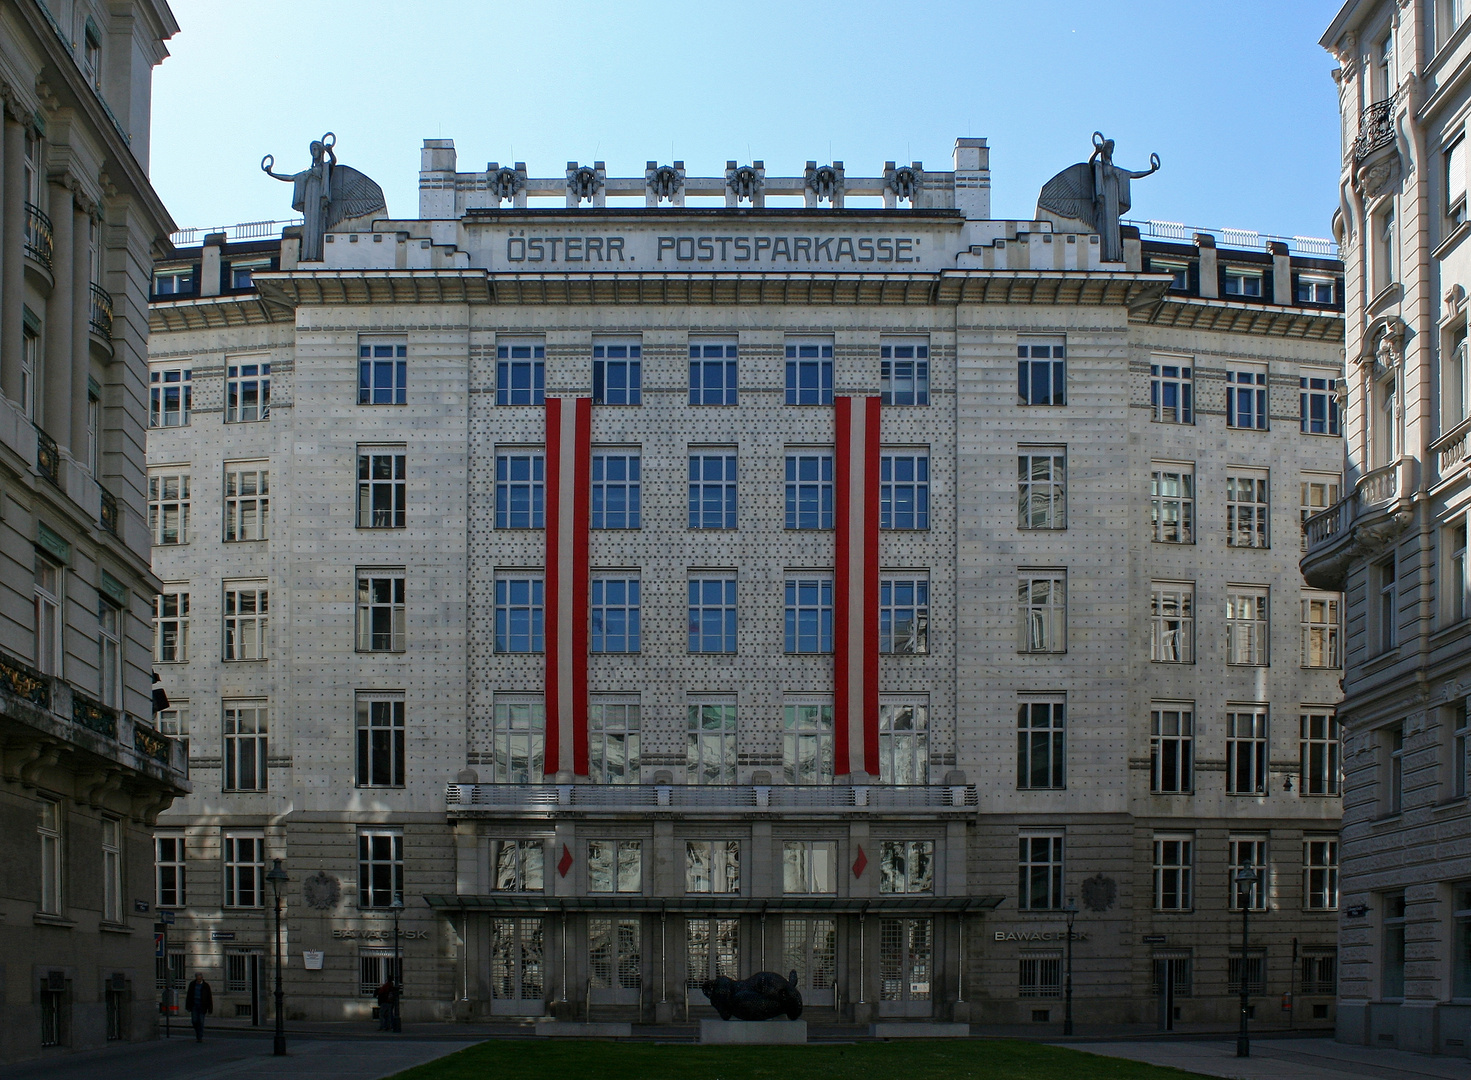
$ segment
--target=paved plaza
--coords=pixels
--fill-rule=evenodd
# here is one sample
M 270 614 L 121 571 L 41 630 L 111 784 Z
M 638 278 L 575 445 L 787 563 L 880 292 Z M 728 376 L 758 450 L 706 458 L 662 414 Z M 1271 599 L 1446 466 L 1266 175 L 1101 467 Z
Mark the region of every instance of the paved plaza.
M 1172 1040 L 1066 1044 L 1074 1048 L 1097 1054 L 1180 1068 L 1189 1072 L 1238 1080 L 1409 1080 L 1464 1080 L 1471 1073 L 1466 1058 L 1438 1057 L 1337 1043 L 1325 1038 L 1254 1040 L 1249 1059 L 1236 1058 L 1235 1038 L 1215 1040 Z

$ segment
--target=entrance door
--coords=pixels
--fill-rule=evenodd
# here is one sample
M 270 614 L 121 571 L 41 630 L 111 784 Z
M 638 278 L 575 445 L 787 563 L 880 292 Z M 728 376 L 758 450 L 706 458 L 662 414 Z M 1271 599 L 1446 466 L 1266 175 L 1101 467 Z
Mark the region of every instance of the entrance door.
M 880 922 L 880 998 L 878 1010 L 881 1016 L 932 1016 L 933 944 L 933 920 L 926 918 L 913 919 L 883 918 Z
M 641 929 L 639 918 L 618 918 L 594 917 L 588 919 L 589 974 L 590 978 L 589 994 L 592 1003 L 611 1004 L 639 1004 L 641 988 Z
M 688 966 L 687 981 L 693 1004 L 708 1004 L 699 990 L 701 982 L 722 975 L 739 980 L 739 920 L 735 918 L 689 918 L 686 925 Z
M 491 984 L 493 1013 L 517 1015 L 540 1015 L 544 1013 L 543 919 L 537 917 L 497 918 L 490 920 L 491 940 Z
M 834 1004 L 836 941 L 835 920 L 828 918 L 785 918 L 783 922 L 783 954 L 779 973 L 785 976 L 795 969 L 804 1004 L 830 1006 Z

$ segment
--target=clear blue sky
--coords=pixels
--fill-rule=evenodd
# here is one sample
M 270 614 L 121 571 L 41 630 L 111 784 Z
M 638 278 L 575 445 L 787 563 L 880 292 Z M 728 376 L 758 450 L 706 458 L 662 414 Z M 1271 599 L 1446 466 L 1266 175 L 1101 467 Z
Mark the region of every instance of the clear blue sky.
M 523 159 L 532 175 L 559 175 L 568 160 L 606 160 L 610 175 L 642 175 L 645 161 L 683 159 L 692 175 L 720 175 L 728 158 L 764 159 L 769 174 L 798 174 L 807 160 L 843 160 L 850 174 L 876 175 L 888 159 L 948 170 L 956 136 L 985 136 L 990 142 L 995 216 L 1030 218 L 1040 185 L 1061 168 L 1086 158 L 1095 128 L 1116 139 L 1118 163 L 1141 169 L 1154 151 L 1164 160 L 1160 174 L 1135 184 L 1133 216 L 1292 235 L 1328 236 L 1339 171 L 1337 104 L 1330 57 L 1315 43 L 1339 6 L 1336 0 L 919 2 L 852 0 L 641 0 L 478 2 L 461 0 L 170 0 L 181 27 L 154 81 L 153 181 L 181 228 L 290 216 L 289 188 L 260 174 L 260 157 L 274 152 L 279 172 L 306 167 L 308 142 L 330 129 L 337 133 L 339 158 L 380 182 L 393 216 L 416 216 L 419 148 L 424 137 L 454 138 L 462 171 Z

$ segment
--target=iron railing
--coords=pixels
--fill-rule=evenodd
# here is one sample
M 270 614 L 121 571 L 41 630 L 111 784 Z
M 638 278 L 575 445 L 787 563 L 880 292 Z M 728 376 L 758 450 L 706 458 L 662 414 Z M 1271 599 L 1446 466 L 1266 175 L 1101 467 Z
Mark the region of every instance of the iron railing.
M 105 488 L 100 488 L 100 521 L 105 530 L 115 537 L 119 535 L 120 513 L 116 497 Z
M 28 202 L 24 204 L 25 218 L 25 254 L 42 264 L 48 271 L 52 269 L 54 244 L 52 222 L 48 215 L 37 206 Z
M 1358 135 L 1353 144 L 1353 154 L 1355 161 L 1361 161 L 1371 153 L 1395 141 L 1394 112 L 1397 95 L 1392 95 L 1386 99 L 1371 104 L 1362 111 Z
M 1196 234 L 1209 234 L 1216 237 L 1221 247 L 1263 251 L 1269 242 L 1278 242 L 1286 245 L 1290 253 L 1315 257 L 1338 258 L 1337 243 L 1327 238 L 1304 236 L 1284 236 L 1256 231 L 1223 227 L 1203 227 L 1162 220 L 1125 220 L 1121 223 L 1138 228 L 1141 238 L 1151 238 L 1191 244 Z
M 191 228 L 179 230 L 172 234 L 170 238 L 175 247 L 183 247 L 202 243 L 205 235 L 213 233 L 223 233 L 227 242 L 255 239 L 265 239 L 278 237 L 285 227 L 303 224 L 301 218 L 278 220 L 263 220 L 209 228 Z
M 446 801 L 452 807 L 544 808 L 686 810 L 770 810 L 778 812 L 808 810 L 891 810 L 961 808 L 978 805 L 977 787 L 970 784 L 940 785 L 686 785 L 664 784 L 615 785 L 593 784 L 515 784 L 457 783 L 446 786 Z
M 54 439 L 38 426 L 35 428 L 37 440 L 37 467 L 42 476 L 58 486 L 61 486 L 61 463 L 58 445 Z
M 149 757 L 167 766 L 170 762 L 172 740 L 134 718 L 133 723 L 134 747 L 136 752 L 143 756 Z
M 114 313 L 112 298 L 109 292 L 93 282 L 90 287 L 89 325 L 92 330 L 107 341 L 111 342 Z
M 73 691 L 73 717 L 74 722 L 93 731 L 113 739 L 117 739 L 117 725 L 118 715 L 116 711 L 75 691 Z

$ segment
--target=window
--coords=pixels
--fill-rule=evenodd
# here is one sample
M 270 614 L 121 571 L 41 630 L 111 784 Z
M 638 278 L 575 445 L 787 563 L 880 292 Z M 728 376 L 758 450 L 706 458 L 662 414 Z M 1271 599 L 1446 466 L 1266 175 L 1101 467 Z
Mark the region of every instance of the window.
M 1150 258 L 1149 263 L 1150 272 L 1170 275 L 1172 279 L 1168 289 L 1179 291 L 1189 291 L 1189 264 L 1185 262 L 1177 262 Z
M 545 725 L 544 702 L 540 695 L 506 695 L 496 694 L 493 707 L 494 773 L 496 783 L 540 784 L 543 780 Z
M 1386 782 L 1385 791 L 1387 812 L 1392 815 L 1403 810 L 1404 782 L 1405 732 L 1403 721 L 1389 727 L 1381 734 L 1381 739 L 1388 752 L 1386 766 Z
M 1189 583 L 1153 582 L 1151 590 L 1151 659 L 1155 662 L 1178 663 L 1193 663 L 1193 601 L 1194 585 Z
M 63 882 L 64 873 L 62 819 L 62 804 L 57 800 L 42 795 L 38 800 L 39 815 L 37 828 L 40 851 L 40 898 L 39 909 L 42 913 L 60 916 L 62 912 Z
M 112 709 L 121 710 L 123 705 L 122 609 L 105 599 L 100 599 L 98 608 L 99 628 L 99 696 L 102 703 Z
M 358 908 L 385 908 L 404 901 L 403 835 L 399 830 L 361 830 L 358 835 Z
M 1154 907 L 1160 910 L 1190 910 L 1192 906 L 1193 836 L 1170 834 L 1160 834 L 1153 839 Z
M 181 836 L 157 836 L 155 840 L 156 906 L 160 908 L 184 907 L 186 903 L 186 867 L 185 838 Z
M 642 893 L 641 840 L 590 840 L 587 847 L 588 893 L 611 893 L 638 894 Z
M 358 486 L 357 527 L 367 529 L 400 529 L 406 527 L 406 454 L 393 448 L 372 449 L 360 448 L 358 454 Z
M 933 893 L 934 889 L 934 842 L 927 840 L 920 841 L 884 840 L 880 842 L 880 894 L 893 894 Z
M 1188 544 L 1195 543 L 1194 524 L 1195 510 L 1193 465 L 1155 462 L 1151 476 L 1151 524 L 1152 534 L 1154 542 Z
M 785 403 L 789 405 L 831 405 L 833 397 L 833 347 L 831 342 L 789 340 L 785 345 L 786 365 L 786 380 Z
M 389 342 L 384 343 L 360 341 L 359 349 L 358 405 L 406 405 L 406 344 Z
M 1066 758 L 1065 702 L 1060 701 L 1028 701 L 1020 702 L 1018 709 L 1017 789 L 1022 790 L 1061 790 L 1066 788 L 1065 762 Z
M 86 463 L 88 470 L 94 478 L 99 477 L 101 425 L 101 402 L 99 397 L 89 389 L 86 405 L 86 426 L 87 430 Z
M 541 451 L 503 452 L 496 455 L 496 529 L 544 529 L 544 508 L 545 486 L 544 476 L 545 458 Z
M 1404 995 L 1406 948 L 1406 903 L 1404 893 L 1385 895 L 1382 899 L 1382 920 L 1381 997 L 1388 999 L 1403 999 Z
M 1258 995 L 1264 992 L 1266 965 L 1266 947 L 1251 946 L 1247 951 L 1244 967 L 1243 965 L 1240 944 L 1230 946 L 1227 969 L 1229 994 L 1237 994 L 1241 993 L 1243 975 L 1245 976 L 1247 993 Z M 1240 910 L 1238 900 L 1234 910 Z
M 1296 301 L 1299 304 L 1322 305 L 1334 305 L 1335 280 L 1331 277 L 1303 274 L 1298 277 L 1295 293 Z
M 837 845 L 835 841 L 789 841 L 783 841 L 783 893 L 788 894 L 835 894 L 837 890 Z
M 264 841 L 262 836 L 226 833 L 223 842 L 225 885 L 225 907 L 255 908 L 263 906 L 264 864 Z
M 1019 529 L 1031 530 L 1066 529 L 1066 447 L 1018 447 L 1018 489 Z
M 1262 297 L 1263 276 L 1260 272 L 1226 267 L 1223 274 L 1224 284 L 1224 294 L 1228 296 Z
M 224 988 L 227 993 L 247 993 L 250 988 L 250 968 L 253 958 L 258 965 L 262 954 L 257 950 L 235 946 L 226 947 L 224 955 L 225 967 Z M 262 970 L 260 974 L 264 976 L 266 971 Z M 252 1007 L 246 1004 L 245 1009 Z
M 1459 138 L 1443 150 L 1445 206 L 1444 213 L 1453 228 L 1465 222 L 1467 216 L 1466 209 L 1467 170 L 1465 138 Z M 1464 0 L 1455 0 L 1457 7 Z
M 1454 934 L 1451 970 L 1451 994 L 1453 998 L 1465 999 L 1471 996 L 1471 882 L 1462 881 L 1452 886 L 1452 917 L 1454 921 Z
M 591 584 L 591 635 L 590 652 L 595 653 L 636 653 L 640 651 L 640 580 L 635 577 L 593 578 Z
M 783 708 L 783 777 L 786 784 L 831 784 L 834 773 L 834 717 L 831 700 L 822 702 L 785 702 Z
M 593 400 L 595 404 L 614 405 L 641 405 L 641 343 L 600 343 L 593 346 Z
M 121 923 L 123 919 L 123 905 L 122 826 L 120 820 L 104 816 L 101 821 L 101 834 L 103 893 L 102 921 L 113 923 Z
M 37 379 L 41 363 L 39 328 L 27 321 L 22 328 L 21 381 L 21 406 L 27 420 L 34 420 L 36 416 L 36 395 Z M 154 405 L 154 417 L 158 416 L 158 405 Z M 156 418 L 151 426 L 160 426 Z M 156 403 L 158 392 L 155 388 L 154 393 Z M 187 404 L 183 413 L 187 419 Z M 157 378 L 159 374 L 155 372 L 153 378 Z M 187 386 L 185 391 L 187 403 Z
M 1305 526 L 1309 517 L 1334 505 L 1339 499 L 1339 479 L 1337 475 L 1329 474 L 1305 474 L 1300 486 L 1300 510 L 1301 520 Z M 1300 542 L 1302 550 L 1306 550 L 1308 545 L 1307 535 L 1304 528 Z
M 589 705 L 589 771 L 592 781 L 607 784 L 636 784 L 640 782 L 640 705 L 636 697 L 622 700 L 614 699 L 592 700 Z
M 880 344 L 881 370 L 881 404 L 899 406 L 924 406 L 929 404 L 929 344 L 924 341 L 912 342 L 899 339 Z
M 1065 405 L 1065 362 L 1066 348 L 1063 339 L 1024 336 L 1018 338 L 1017 354 L 1018 358 L 1019 405 Z
M 881 700 L 879 707 L 879 737 L 880 783 L 900 785 L 925 784 L 929 781 L 928 717 L 928 699 L 914 700 Z
M 1398 403 L 1400 399 L 1397 376 L 1391 371 L 1387 376 L 1373 383 L 1370 393 L 1375 406 L 1366 419 L 1370 427 L 1372 458 L 1375 467 L 1387 466 L 1397 461 L 1403 450 L 1403 434 L 1400 423 L 1401 419 Z
M 267 744 L 268 708 L 265 701 L 226 701 L 223 708 L 224 738 L 224 772 L 223 789 L 227 791 L 267 791 Z
M 723 452 L 717 451 L 691 452 L 688 459 L 689 487 L 689 527 L 693 529 L 732 529 L 736 528 L 737 454 L 733 450 Z
M 1337 668 L 1341 666 L 1340 645 L 1340 598 L 1338 594 L 1305 592 L 1301 598 L 1302 666 L 1309 668 Z
M 1226 373 L 1227 389 L 1227 425 L 1233 428 L 1266 430 L 1268 426 L 1267 397 L 1267 373 L 1264 369 L 1234 370 L 1228 369 Z
M 357 620 L 356 649 L 360 652 L 404 652 L 406 648 L 405 638 L 406 614 L 406 577 L 404 569 L 366 570 L 360 568 L 357 572 Z
M 1339 902 L 1338 867 L 1338 840 L 1334 838 L 1318 838 L 1306 837 L 1303 841 L 1303 889 L 1306 907 L 1311 910 L 1336 910 Z
M 1467 702 L 1463 700 L 1454 707 L 1445 723 L 1450 733 L 1449 760 L 1450 790 L 1453 798 L 1463 798 L 1471 793 L 1471 722 L 1468 718 Z
M 544 381 L 545 347 L 541 342 L 497 344 L 496 405 L 544 405 Z
M 880 577 L 879 618 L 879 649 L 881 653 L 913 655 L 928 653 L 928 578 L 923 575 Z
M 355 695 L 356 743 L 356 786 L 362 788 L 401 788 L 405 786 L 405 701 L 403 693 L 359 692 Z
M 1066 572 L 1061 570 L 1051 571 L 1021 570 L 1018 581 L 1018 614 L 1020 635 L 1019 650 L 1030 653 L 1060 653 L 1066 651 Z
M 268 610 L 269 603 L 268 588 L 264 583 L 228 583 L 225 589 L 224 618 L 224 659 L 228 661 L 252 661 L 266 659 L 269 643 Z
M 258 271 L 268 271 L 272 269 L 271 260 L 254 260 L 247 262 L 231 262 L 230 267 L 230 276 L 231 288 L 235 290 L 246 290 L 254 287 L 253 274 Z
M 1300 713 L 1300 776 L 1299 795 L 1304 796 L 1338 796 L 1341 792 L 1341 728 L 1335 713 L 1330 710 L 1305 710 Z
M 1372 233 L 1374 270 L 1373 279 L 1375 293 L 1388 288 L 1400 279 L 1400 241 L 1392 196 L 1383 211 L 1373 216 L 1371 225 Z
M 1337 398 L 1335 390 L 1335 379 L 1331 377 L 1304 376 L 1299 378 L 1300 386 L 1300 428 L 1303 433 L 1337 436 L 1341 433 Z
M 492 890 L 505 892 L 542 892 L 545 888 L 545 852 L 543 840 L 538 839 L 491 841 L 492 877 Z
M 830 577 L 788 577 L 785 583 L 785 653 L 831 653 L 833 646 L 833 585 Z
M 705 785 L 727 785 L 736 783 L 737 771 L 736 702 L 699 701 L 688 704 L 687 783 Z
M 195 289 L 195 278 L 193 266 L 189 267 L 158 270 L 154 276 L 154 297 L 193 295 Z
M 591 529 L 638 529 L 640 525 L 641 477 L 641 458 L 637 452 L 627 453 L 599 453 L 592 456 L 592 490 Z
M 1268 662 L 1268 589 L 1229 585 L 1226 600 L 1226 643 L 1227 663 L 1233 665 L 1266 666 Z
M 165 591 L 155 596 L 154 637 L 154 661 L 162 663 L 182 663 L 188 660 L 189 625 L 190 619 L 190 592 L 186 587 L 165 586 Z
M 1063 954 L 1055 950 L 1029 950 L 1019 955 L 1018 998 L 1053 998 L 1063 996 Z
M 900 453 L 883 453 L 880 459 L 880 529 L 923 530 L 928 528 L 929 490 L 929 459 L 927 451 Z
M 270 392 L 270 364 L 266 363 L 228 365 L 226 389 L 226 423 L 263 421 L 269 418 Z
M 1162 362 L 1167 358 L 1155 357 L 1161 363 L 1152 363 L 1150 369 L 1151 381 L 1150 388 L 1153 419 L 1157 422 L 1176 424 L 1193 424 L 1193 374 L 1192 361 L 1186 358 L 1173 358 L 1173 363 Z
M 35 558 L 34 571 L 34 654 L 37 669 L 44 674 L 61 677 L 63 661 L 62 593 L 64 572 L 63 567 L 37 554 Z
M 1447 614 L 1443 621 L 1447 624 L 1465 619 L 1471 612 L 1471 605 L 1468 600 L 1467 551 L 1467 525 L 1464 519 L 1443 530 L 1443 543 L 1449 579 L 1445 587 L 1448 594 L 1445 598 Z
M 172 698 L 170 708 L 159 711 L 156 715 L 157 728 L 161 734 L 176 738 L 185 738 L 187 748 L 187 737 L 190 731 L 190 703 L 188 699 Z
M 831 529 L 833 525 L 833 456 L 831 452 L 795 452 L 789 449 L 785 458 L 785 529 Z
M 1238 473 L 1227 477 L 1227 541 L 1230 546 L 1264 548 L 1269 547 L 1269 518 L 1268 479 L 1265 473 L 1252 474 Z
M 269 471 L 259 463 L 247 464 L 227 463 L 225 469 L 225 542 L 264 540 L 268 538 L 269 524 Z
M 101 65 L 102 49 L 98 33 L 89 19 L 84 30 L 82 48 L 82 70 L 87 82 L 95 89 L 100 91 L 102 83 Z
M 187 472 L 151 473 L 149 479 L 149 525 L 153 545 L 175 545 L 188 543 L 191 500 L 189 487 L 190 477 Z
M 1151 992 L 1157 997 L 1163 996 L 1167 979 L 1176 999 L 1192 997 L 1193 954 L 1190 949 L 1157 949 L 1152 952 L 1152 979 Z
M 733 576 L 705 577 L 691 577 L 688 582 L 688 651 L 692 653 L 733 653 L 737 651 L 736 628 L 737 579 Z
M 1023 834 L 1019 839 L 1018 872 L 1018 896 L 1017 905 L 1019 910 L 1058 910 L 1062 909 L 1063 875 L 1063 836 L 1059 834 Z
M 740 894 L 740 840 L 708 841 L 688 840 L 686 844 L 686 893 Z
M 1263 795 L 1268 792 L 1268 761 L 1267 710 L 1265 706 L 1247 707 L 1233 706 L 1226 711 L 1227 794 Z
M 1151 706 L 1151 792 L 1155 794 L 1193 794 L 1193 704 L 1158 702 Z
M 192 370 L 188 368 L 165 368 L 150 371 L 150 428 L 184 426 L 189 425 L 192 406 Z M 30 391 L 34 394 L 34 375 L 30 381 Z M 36 368 L 32 366 L 30 370 L 34 372 Z
M 733 342 L 692 341 L 689 347 L 689 405 L 737 405 L 737 360 L 738 346 Z
M 1397 645 L 1396 559 L 1392 554 L 1388 559 L 1370 566 L 1370 587 L 1375 595 L 1373 611 L 1378 651 L 1382 653 L 1394 649 Z
M 544 580 L 541 576 L 518 575 L 497 575 L 495 582 L 495 651 L 501 653 L 539 653 L 544 651 Z
M 1336 966 L 1337 954 L 1336 947 L 1330 946 L 1304 947 L 1300 959 L 1301 963 L 1300 986 L 1302 994 L 1311 995 L 1334 996 L 1337 991 Z
M 402 985 L 401 955 L 396 947 L 360 947 L 358 951 L 359 971 L 359 993 L 364 996 L 372 997 L 385 981 L 391 981 L 396 985 Z

